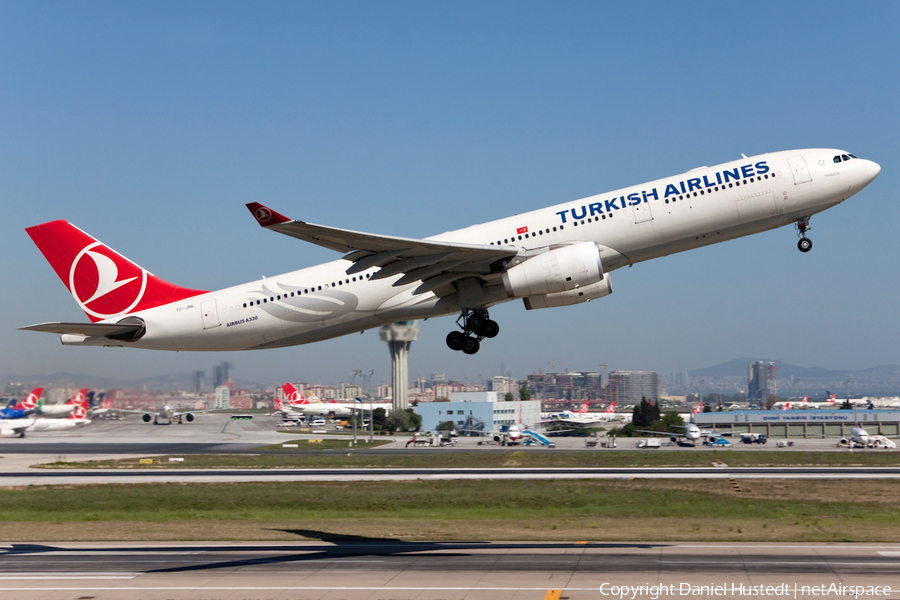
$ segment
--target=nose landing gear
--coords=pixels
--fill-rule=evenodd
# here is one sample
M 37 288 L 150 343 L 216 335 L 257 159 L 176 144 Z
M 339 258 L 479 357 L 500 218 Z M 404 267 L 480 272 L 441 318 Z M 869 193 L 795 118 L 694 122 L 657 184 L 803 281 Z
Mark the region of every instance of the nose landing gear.
M 800 251 L 805 253 L 810 251 L 812 247 L 812 241 L 805 236 L 806 232 L 812 228 L 809 225 L 809 217 L 802 217 L 796 221 L 796 225 L 797 231 L 800 238 L 798 242 L 798 248 Z
M 457 320 L 457 324 L 463 331 L 452 331 L 447 335 L 446 342 L 449 348 L 456 351 L 460 351 L 470 355 L 477 353 L 480 348 L 480 343 L 483 339 L 496 337 L 499 332 L 499 325 L 489 318 L 487 311 L 466 309 Z

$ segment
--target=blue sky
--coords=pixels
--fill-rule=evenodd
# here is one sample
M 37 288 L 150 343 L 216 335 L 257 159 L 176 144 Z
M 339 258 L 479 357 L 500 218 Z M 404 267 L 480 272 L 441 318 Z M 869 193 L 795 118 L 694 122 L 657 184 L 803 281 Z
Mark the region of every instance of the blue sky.
M 876 161 L 884 168 L 876 181 L 853 199 L 812 219 L 813 252 L 798 253 L 794 231 L 786 228 L 642 264 L 612 273 L 613 295 L 586 305 L 526 313 L 520 301 L 494 308 L 502 333 L 474 358 L 448 351 L 442 342 L 454 319 L 426 321 L 411 354 L 411 375 L 439 372 L 471 381 L 497 373 L 502 362 L 517 378 L 558 361 L 562 368 L 688 370 L 743 356 L 772 357 L 803 366 L 858 368 L 899 362 L 897 203 L 900 6 L 897 2 L 733 3 L 454 3 L 0 2 L 0 209 L 3 297 L 0 373 L 80 372 L 126 378 L 200 369 L 230 359 L 239 379 L 341 381 L 358 368 L 389 380 L 389 353 L 375 331 L 309 346 L 233 354 L 166 353 L 61 347 L 54 335 L 15 331 L 18 326 L 45 321 L 86 319 L 24 232 L 25 226 L 66 218 L 161 277 L 183 286 L 216 289 L 338 258 L 335 253 L 259 229 L 243 205 L 256 200 L 297 219 L 378 233 L 422 237 L 753 154 L 794 148 L 835 146 Z

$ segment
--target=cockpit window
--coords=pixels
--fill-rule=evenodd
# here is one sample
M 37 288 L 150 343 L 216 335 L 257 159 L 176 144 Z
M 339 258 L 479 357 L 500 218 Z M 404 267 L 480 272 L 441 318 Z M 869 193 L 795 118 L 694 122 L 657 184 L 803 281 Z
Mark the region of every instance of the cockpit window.
M 850 160 L 850 156 L 845 154 L 846 155 L 842 155 L 842 159 L 843 161 L 847 161 Z
M 840 155 L 838 155 L 833 158 L 833 162 L 835 163 L 839 163 L 841 162 L 841 158 Z
M 851 158 L 855 159 L 859 158 L 852 154 L 847 155 Z
M 847 161 L 851 159 L 855 159 L 859 158 L 852 154 L 845 154 L 841 155 L 838 155 L 833 158 L 833 162 L 835 163 L 839 163 L 843 161 Z

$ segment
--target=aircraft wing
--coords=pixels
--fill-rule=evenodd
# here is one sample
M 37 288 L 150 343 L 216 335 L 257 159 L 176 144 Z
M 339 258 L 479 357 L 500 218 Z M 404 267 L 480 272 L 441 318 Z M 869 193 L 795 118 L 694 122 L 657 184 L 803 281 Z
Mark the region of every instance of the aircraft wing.
M 69 334 L 91 336 L 96 336 L 127 335 L 136 333 L 145 327 L 141 324 L 94 323 L 78 323 L 48 322 L 22 327 L 18 329 L 22 330 L 26 330 L 62 334 Z
M 517 254 L 518 249 L 510 246 L 483 245 L 378 235 L 313 224 L 290 219 L 258 203 L 248 203 L 248 208 L 262 227 L 333 250 L 346 253 L 345 259 L 354 263 L 346 272 L 350 275 L 372 268 L 380 268 L 371 278 L 378 279 L 404 274 L 394 285 L 399 286 L 418 281 L 423 282 L 414 293 L 420 294 L 448 284 L 465 277 L 501 272 L 508 260 Z
M 635 432 L 652 434 L 664 436 L 675 437 L 687 437 L 682 433 L 676 433 L 660 431 L 640 430 L 634 430 Z

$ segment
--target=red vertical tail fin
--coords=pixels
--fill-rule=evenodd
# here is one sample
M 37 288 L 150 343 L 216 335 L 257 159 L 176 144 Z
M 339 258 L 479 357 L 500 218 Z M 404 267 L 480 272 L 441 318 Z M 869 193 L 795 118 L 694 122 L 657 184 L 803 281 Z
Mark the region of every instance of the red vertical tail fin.
M 93 322 L 121 316 L 188 298 L 205 292 L 180 287 L 167 282 L 155 276 L 66 221 L 58 220 L 27 228 L 27 232 L 82 309 Z
M 82 406 L 88 409 L 87 403 L 86 396 L 89 390 L 87 388 L 83 388 L 73 395 L 65 404 L 73 404 L 77 406 Z
M 26 410 L 32 410 L 36 408 L 42 394 L 44 387 L 37 387 L 25 397 L 22 401 L 18 403 L 18 408 Z
M 308 404 L 307 399 L 290 383 L 286 383 L 281 387 L 285 393 L 287 404 L 296 406 Z
M 87 410 L 85 406 L 78 404 L 73 411 L 67 418 L 71 420 L 84 420 L 87 415 Z

